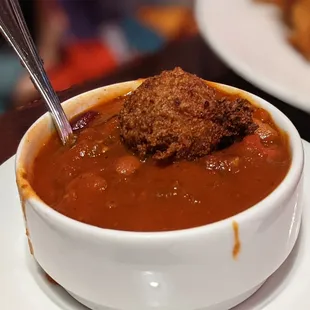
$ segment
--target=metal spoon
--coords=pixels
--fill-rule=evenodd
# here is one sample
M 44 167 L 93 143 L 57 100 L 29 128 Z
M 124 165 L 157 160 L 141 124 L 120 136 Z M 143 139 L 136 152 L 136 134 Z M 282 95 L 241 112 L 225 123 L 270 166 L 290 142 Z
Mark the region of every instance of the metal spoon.
M 14 49 L 26 69 L 30 75 L 32 82 L 41 94 L 52 117 L 56 128 L 63 144 L 74 141 L 72 129 L 63 109 L 61 105 L 58 97 L 53 89 L 44 69 L 42 61 L 38 53 L 25 22 L 18 0 L 1 0 L 0 11 L 0 30 L 6 39 Z

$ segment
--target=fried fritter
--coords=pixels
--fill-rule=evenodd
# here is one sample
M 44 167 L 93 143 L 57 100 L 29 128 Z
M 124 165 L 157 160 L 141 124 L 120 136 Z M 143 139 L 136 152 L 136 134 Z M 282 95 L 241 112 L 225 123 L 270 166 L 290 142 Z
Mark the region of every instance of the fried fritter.
M 290 43 L 308 60 L 310 60 L 310 0 L 259 0 L 262 2 L 269 2 L 274 3 L 279 6 L 282 12 L 284 21 L 290 28 L 289 36 L 288 38 Z
M 155 160 L 174 159 L 184 159 L 191 160 L 208 154 L 217 149 L 230 144 L 246 135 L 254 132 L 257 127 L 252 118 L 253 108 L 247 100 L 239 98 L 235 100 L 227 98 L 217 98 L 217 91 L 197 76 L 184 72 L 180 67 L 170 71 L 164 71 L 160 75 L 146 79 L 132 94 L 127 97 L 119 116 L 120 134 L 124 143 L 141 158 L 152 156 Z

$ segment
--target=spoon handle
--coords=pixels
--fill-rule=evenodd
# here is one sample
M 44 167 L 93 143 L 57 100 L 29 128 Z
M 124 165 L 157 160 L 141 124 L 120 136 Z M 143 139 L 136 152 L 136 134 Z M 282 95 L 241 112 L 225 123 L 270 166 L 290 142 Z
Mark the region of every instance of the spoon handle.
M 56 128 L 63 144 L 73 141 L 73 136 L 72 129 L 58 98 L 50 82 L 44 69 L 42 61 L 38 53 L 28 29 L 19 5 L 18 0 L 1 0 L 0 11 L 0 30 L 4 36 L 13 48 L 30 75 L 32 81 L 42 96 L 53 119 Z

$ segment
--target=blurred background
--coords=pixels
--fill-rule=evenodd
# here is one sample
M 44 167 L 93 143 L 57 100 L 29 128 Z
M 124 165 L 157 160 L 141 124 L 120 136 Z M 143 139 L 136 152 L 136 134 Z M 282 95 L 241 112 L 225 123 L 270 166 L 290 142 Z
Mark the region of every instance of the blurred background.
M 309 125 L 310 121 L 310 0 L 134 0 L 19 0 L 21 7 L 50 79 L 62 102 L 83 92 L 106 85 L 155 75 L 178 66 L 204 79 L 229 85 L 248 91 L 272 103 L 290 118 L 303 138 L 310 141 Z M 15 54 L 0 35 L 0 140 L 5 143 L 0 149 L 0 163 L 14 154 L 21 138 L 32 123 L 47 110 L 45 106 Z M 0 0 L 0 9 L 4 1 Z
M 34 39 L 54 88 L 59 91 L 69 88 L 70 86 L 110 74 L 127 63 L 136 61 L 145 55 L 155 53 L 164 48 L 169 42 L 183 38 L 193 36 L 198 33 L 192 12 L 193 1 L 189 0 L 134 0 L 118 1 L 96 0 L 20 0 L 20 4 L 30 31 Z M 15 54 L 2 37 L 0 39 L 0 113 L 16 108 L 39 97 Z

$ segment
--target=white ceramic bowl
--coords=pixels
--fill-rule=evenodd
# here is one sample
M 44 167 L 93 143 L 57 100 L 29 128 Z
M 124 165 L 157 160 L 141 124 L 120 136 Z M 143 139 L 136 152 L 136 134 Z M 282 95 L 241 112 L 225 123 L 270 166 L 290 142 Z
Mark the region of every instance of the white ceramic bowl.
M 196 228 L 167 232 L 143 233 L 118 231 L 98 228 L 68 218 L 44 204 L 35 193 L 27 181 L 35 155 L 54 129 L 49 115 L 42 116 L 27 132 L 23 138 L 18 149 L 16 160 L 17 181 L 23 208 L 28 237 L 35 258 L 44 270 L 78 300 L 92 309 L 127 310 L 149 310 L 153 309 L 170 310 L 226 310 L 243 301 L 256 291 L 271 274 L 275 272 L 291 252 L 297 238 L 301 221 L 301 194 L 303 163 L 303 150 L 299 134 L 287 117 L 269 103 L 258 97 L 234 88 L 222 85 L 217 86 L 229 92 L 241 94 L 270 112 L 278 126 L 288 133 L 292 156 L 291 168 L 283 182 L 266 198 L 251 208 L 235 216 L 216 223 Z M 73 98 L 64 103 L 65 112 L 71 117 L 105 100 L 128 92 L 140 85 L 141 81 L 133 81 L 96 89 Z M 233 250 L 236 241 L 232 222 L 238 223 L 241 248 L 238 256 L 234 259 Z

